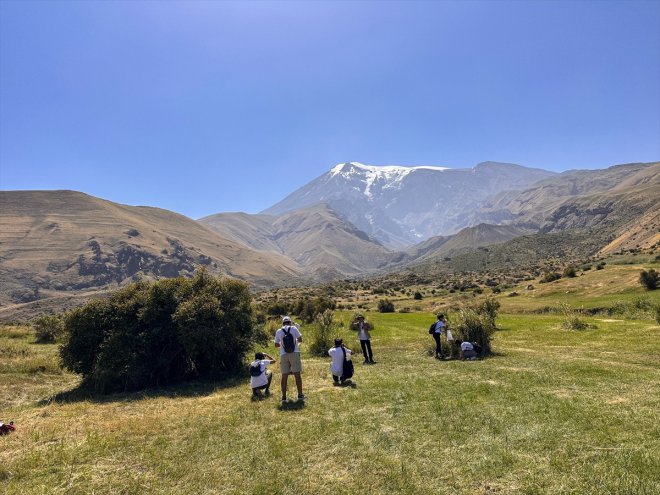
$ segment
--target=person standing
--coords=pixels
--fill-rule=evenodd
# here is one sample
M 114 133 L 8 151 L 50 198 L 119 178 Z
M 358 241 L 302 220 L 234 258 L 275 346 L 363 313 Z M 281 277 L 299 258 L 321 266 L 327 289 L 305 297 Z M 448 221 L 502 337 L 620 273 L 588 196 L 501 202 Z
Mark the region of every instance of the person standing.
M 258 351 L 255 355 L 255 360 L 250 365 L 250 372 L 251 378 L 250 383 L 253 395 L 252 396 L 253 400 L 260 400 L 262 397 L 261 390 L 264 390 L 264 396 L 270 396 L 270 387 L 272 380 L 272 372 L 266 368 L 267 366 L 276 362 L 272 357 L 267 354 Z
M 344 384 L 346 380 L 350 378 L 349 376 L 345 376 L 345 369 L 344 364 L 352 354 L 351 350 L 343 346 L 343 340 L 340 338 L 334 340 L 334 348 L 329 349 L 328 353 L 332 359 L 330 366 L 334 384 Z
M 275 333 L 274 344 L 276 348 L 280 348 L 280 364 L 282 375 L 281 382 L 282 396 L 281 403 L 287 403 L 287 389 L 288 375 L 294 374 L 298 395 L 298 400 L 304 400 L 303 387 L 301 374 L 302 368 L 299 344 L 303 342 L 301 334 L 298 327 L 292 324 L 290 317 L 285 316 L 282 321 L 283 326 Z
M 359 314 L 351 325 L 351 329 L 358 331 L 358 337 L 364 357 L 364 364 L 374 364 L 373 355 L 370 342 L 370 332 L 373 328 L 371 324 L 366 321 L 363 315 Z
M 446 334 L 447 326 L 445 316 L 442 314 L 437 314 L 437 321 L 431 325 L 430 332 L 434 339 L 436 344 L 435 357 L 442 360 L 441 335 Z

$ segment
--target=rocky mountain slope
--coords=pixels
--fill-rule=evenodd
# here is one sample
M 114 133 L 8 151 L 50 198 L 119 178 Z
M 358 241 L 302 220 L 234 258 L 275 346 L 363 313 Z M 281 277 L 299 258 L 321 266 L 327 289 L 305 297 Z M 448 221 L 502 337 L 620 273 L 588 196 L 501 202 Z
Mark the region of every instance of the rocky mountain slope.
M 334 211 L 322 202 L 312 206 L 291 211 L 280 216 L 252 215 L 241 213 L 223 213 L 201 218 L 199 222 L 222 235 L 253 248 L 280 253 L 290 258 L 309 274 L 314 274 L 322 279 L 340 276 L 363 274 L 399 261 L 405 258 L 405 254 L 392 252 L 343 219 Z
M 503 163 L 485 162 L 469 169 L 452 169 L 440 167 L 377 167 L 352 162 L 339 165 L 291 194 L 262 213 L 272 215 L 280 215 L 286 212 L 323 202 L 355 226 L 391 249 L 403 249 L 433 236 L 454 234 L 463 228 L 480 223 L 476 213 L 484 200 L 503 191 L 522 190 L 538 181 L 556 175 L 552 172 Z
M 407 251 L 416 259 L 421 260 L 429 258 L 451 257 L 479 247 L 499 244 L 524 235 L 532 234 L 532 231 L 509 225 L 492 225 L 483 223 L 476 226 L 465 228 L 453 236 L 447 237 L 440 236 L 429 239 L 420 245 Z M 429 244 L 433 246 L 433 249 L 428 249 Z
M 156 278 L 191 274 L 197 266 L 205 266 L 212 273 L 231 276 L 262 287 L 272 286 L 299 274 L 296 264 L 284 256 L 253 250 L 221 236 L 187 217 L 159 208 L 126 206 L 72 191 L 13 191 L 0 193 L 0 304 L 18 303 L 75 291 L 107 288 L 123 284 L 137 277 Z

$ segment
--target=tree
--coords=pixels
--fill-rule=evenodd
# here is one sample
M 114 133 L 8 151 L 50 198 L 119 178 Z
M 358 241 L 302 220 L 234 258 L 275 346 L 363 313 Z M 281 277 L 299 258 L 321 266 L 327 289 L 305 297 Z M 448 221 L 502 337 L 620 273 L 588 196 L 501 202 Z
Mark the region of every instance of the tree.
M 216 279 L 202 270 L 191 279 L 177 278 L 152 283 L 138 282 L 115 293 L 108 299 L 93 301 L 69 313 L 65 319 L 65 341 L 60 351 L 63 367 L 83 375 L 83 386 L 102 393 L 137 389 L 174 383 L 189 378 L 209 378 L 241 369 L 243 360 L 253 344 L 263 337 L 254 322 L 248 285 L 229 279 Z
M 660 273 L 656 272 L 653 268 L 647 271 L 643 270 L 640 274 L 639 280 L 642 285 L 648 290 L 653 290 L 657 289 L 659 278 L 660 280 Z

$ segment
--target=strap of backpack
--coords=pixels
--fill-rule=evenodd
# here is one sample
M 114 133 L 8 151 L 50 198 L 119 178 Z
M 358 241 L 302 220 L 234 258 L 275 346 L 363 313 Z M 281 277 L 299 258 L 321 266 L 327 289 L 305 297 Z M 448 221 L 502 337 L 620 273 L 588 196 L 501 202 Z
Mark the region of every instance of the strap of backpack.
M 347 361 L 347 357 L 345 349 L 343 345 L 342 346 L 341 348 L 344 356 L 344 361 Z

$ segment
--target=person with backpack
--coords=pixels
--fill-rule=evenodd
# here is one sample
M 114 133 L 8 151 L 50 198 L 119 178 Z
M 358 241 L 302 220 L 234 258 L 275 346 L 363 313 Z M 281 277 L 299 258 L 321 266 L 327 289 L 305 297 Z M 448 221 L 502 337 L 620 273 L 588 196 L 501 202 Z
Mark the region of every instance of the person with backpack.
M 276 331 L 274 342 L 275 347 L 280 349 L 280 365 L 282 373 L 281 383 L 282 393 L 282 404 L 287 402 L 287 389 L 288 375 L 294 374 L 298 395 L 298 400 L 304 400 L 303 387 L 301 374 L 302 368 L 299 345 L 302 341 L 302 335 L 297 326 L 292 324 L 290 317 L 285 316 L 282 321 L 283 327 Z
M 249 369 L 251 378 L 250 383 L 252 391 L 252 400 L 259 400 L 263 398 L 260 390 L 264 390 L 264 396 L 270 396 L 270 387 L 272 379 L 272 371 L 268 370 L 267 366 L 276 362 L 272 357 L 267 354 L 258 351 L 255 355 L 255 360 L 250 365 Z
M 443 359 L 442 351 L 441 346 L 441 335 L 448 337 L 447 330 L 448 332 L 447 323 L 444 314 L 437 314 L 437 321 L 431 324 L 429 328 L 429 334 L 431 334 L 434 339 L 436 344 L 435 357 L 438 359 Z
M 358 314 L 355 320 L 351 324 L 351 329 L 358 332 L 358 337 L 364 357 L 364 364 L 375 364 L 370 342 L 370 332 L 373 328 L 373 326 L 365 320 L 363 315 Z
M 353 364 L 350 358 L 352 351 L 344 346 L 342 338 L 339 338 L 334 340 L 334 348 L 329 349 L 328 353 L 332 359 L 330 366 L 334 384 L 343 384 L 353 376 Z

